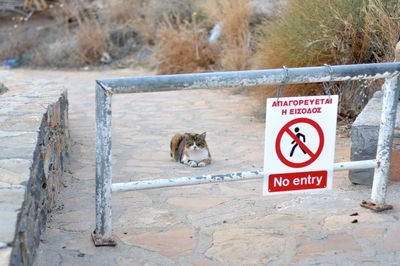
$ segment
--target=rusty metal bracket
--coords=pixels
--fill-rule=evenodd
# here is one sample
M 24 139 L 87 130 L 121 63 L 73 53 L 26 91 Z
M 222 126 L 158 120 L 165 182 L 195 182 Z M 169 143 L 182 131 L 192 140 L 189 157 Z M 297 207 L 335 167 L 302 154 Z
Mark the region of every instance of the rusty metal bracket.
M 364 199 L 360 205 L 362 207 L 372 210 L 376 212 L 381 212 L 387 210 L 393 209 L 393 206 L 391 205 L 377 205 L 377 204 L 370 201 L 366 201 Z
M 91 234 L 93 242 L 96 247 L 103 246 L 116 246 L 116 242 L 112 238 L 104 239 L 98 238 L 96 235 L 96 230 L 94 230 Z

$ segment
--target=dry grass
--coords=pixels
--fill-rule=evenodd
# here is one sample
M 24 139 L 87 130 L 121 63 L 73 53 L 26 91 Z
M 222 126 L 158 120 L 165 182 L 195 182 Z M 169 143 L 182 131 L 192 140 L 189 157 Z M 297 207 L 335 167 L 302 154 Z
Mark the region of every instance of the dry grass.
M 369 51 L 370 57 L 375 59 L 378 62 L 392 61 L 394 58 L 394 47 L 398 38 L 400 30 L 400 3 L 396 0 L 389 1 L 371 1 L 367 8 L 366 16 L 366 20 L 370 26 L 369 29 Z
M 394 46 L 397 40 L 400 28 L 398 19 L 400 15 L 400 7 L 398 1 L 386 0 L 372 0 L 368 1 L 360 0 L 349 1 L 341 0 L 316 1 L 312 0 L 291 0 L 284 9 L 282 9 L 274 20 L 265 23 L 258 36 L 258 44 L 256 58 L 258 68 L 280 68 L 284 65 L 291 67 L 311 66 L 327 64 L 353 64 L 392 61 Z M 351 118 L 361 110 L 363 106 L 372 95 L 375 90 L 379 89 L 379 83 L 375 83 L 365 86 L 359 82 L 346 82 L 338 84 L 335 90 L 341 99 L 342 110 L 350 111 L 351 115 L 344 113 L 342 114 Z M 317 84 L 289 86 L 285 95 L 312 94 L 323 93 L 322 86 Z M 358 102 L 353 101 L 358 98 Z
M 250 27 L 251 9 L 249 4 L 249 0 L 220 0 L 216 1 L 206 1 L 197 6 L 193 17 L 185 20 L 177 19 L 181 16 L 175 16 L 171 21 L 170 17 L 161 27 L 158 32 L 157 46 L 158 72 L 163 74 L 196 72 L 216 69 L 221 70 L 242 70 L 251 68 L 251 58 L 253 53 L 252 46 L 252 38 Z M 207 41 L 211 27 L 216 24 L 221 25 L 223 30 L 221 36 L 218 41 L 212 44 Z
M 59 38 L 59 39 L 46 45 L 41 46 L 35 50 L 35 65 L 45 67 L 58 67 L 62 68 L 69 67 L 77 67 L 81 66 L 79 58 L 74 58 L 74 52 L 73 47 L 75 47 L 76 39 L 66 38 Z
M 244 37 L 235 44 L 231 43 L 226 43 L 222 44 L 221 55 L 219 60 L 220 66 L 223 70 L 235 71 L 236 70 L 246 70 L 251 68 L 251 60 L 253 53 L 251 46 L 251 39 L 250 34 L 246 36 L 242 36 Z
M 35 57 L 33 65 L 40 66 L 63 67 L 78 67 L 84 65 L 94 65 L 99 64 L 101 58 L 104 52 L 112 52 L 113 46 L 109 41 L 109 36 L 107 24 L 101 22 L 99 18 L 98 11 L 96 7 L 88 5 L 87 1 L 81 0 L 70 0 L 72 1 L 61 0 L 56 8 L 52 9 L 50 13 L 56 22 L 53 28 L 48 28 L 53 32 L 47 39 L 29 51 Z
M 393 0 L 290 0 L 271 18 L 259 25 L 261 19 L 254 14 L 250 4 L 252 0 L 123 0 L 117 1 L 59 0 L 53 9 L 44 12 L 54 18 L 55 24 L 38 32 L 34 26 L 27 31 L 24 23 L 29 24 L 23 19 L 16 19 L 7 31 L 0 31 L 0 59 L 19 58 L 28 54 L 33 66 L 70 67 L 80 67 L 86 65 L 102 65 L 100 58 L 106 53 L 112 56 L 114 66 L 129 66 L 135 64 L 137 54 L 140 47 L 146 46 L 147 51 L 154 51 L 155 65 L 159 74 L 166 74 L 211 71 L 242 70 L 253 68 L 271 68 L 313 66 L 327 64 L 351 64 L 392 61 L 394 57 L 393 48 L 399 34 L 400 1 Z M 380 83 L 375 81 L 367 84 L 362 82 L 338 82 L 332 92 L 340 95 L 340 114 L 351 119 L 362 109 L 375 90 L 380 88 Z M 321 84 L 288 85 L 282 94 L 287 96 L 317 94 L 323 93 Z M 216 42 L 211 43 L 207 40 L 214 24 L 222 25 L 222 34 Z
M 16 30 L 8 32 L 1 33 L 0 38 L 5 38 L 2 40 L 0 40 L 0 58 L 7 59 L 13 58 L 17 58 L 23 54 L 27 54 L 33 49 L 39 45 L 40 41 L 38 37 L 38 34 L 34 33 L 28 33 L 25 29 L 21 28 L 17 28 Z
M 58 16 L 59 22 L 64 30 L 63 34 L 76 41 L 68 43 L 74 45 L 73 49 L 74 53 L 70 55 L 71 64 L 86 65 L 84 64 L 94 65 L 98 63 L 104 52 L 112 52 L 112 46 L 109 41 L 109 33 L 108 24 L 100 21 L 98 10 L 94 7 L 89 7 L 85 1 L 81 0 L 77 0 L 67 1 L 65 0 L 60 2 L 63 6 L 62 11 L 63 13 Z
M 399 16 L 399 5 L 394 1 L 368 1 L 358 0 L 354 1 L 336 0 L 321 1 L 307 0 L 293 0 L 288 2 L 286 8 L 282 10 L 277 19 L 264 25 L 263 32 L 259 39 L 257 56 L 259 65 L 270 68 L 286 66 L 304 66 L 328 64 L 342 64 L 376 62 L 389 60 L 400 29 L 398 23 L 394 18 Z
M 225 0 L 213 1 L 209 0 L 204 3 L 203 7 L 208 15 L 213 24 L 220 24 L 222 27 L 222 35 L 219 43 L 221 54 L 219 61 L 220 67 L 225 70 L 240 70 L 249 69 L 251 65 L 251 58 L 253 54 L 252 48 L 252 43 L 250 23 L 252 12 L 249 0 Z
M 206 1 L 203 7 L 211 20 L 215 22 L 223 25 L 223 31 L 222 35 L 226 42 L 237 43 L 244 39 L 250 31 L 249 27 L 251 14 L 251 9 L 249 4 L 250 0 L 219 0 L 217 1 Z
M 0 59 L 7 54 L 11 57 L 17 57 L 23 53 L 31 54 L 34 58 L 33 65 L 40 66 L 74 67 L 86 65 L 100 65 L 100 59 L 105 52 L 111 55 L 114 60 L 118 60 L 136 51 L 134 47 L 146 45 L 156 50 L 156 57 L 159 61 L 157 65 L 160 73 L 178 73 L 198 71 L 209 71 L 214 69 L 233 70 L 250 69 L 251 57 L 255 49 L 251 49 L 253 40 L 249 25 L 251 14 L 251 10 L 248 4 L 249 0 L 224 0 L 212 1 L 184 0 L 134 0 L 106 1 L 102 9 L 94 2 L 87 0 L 59 0 L 53 9 L 46 11 L 54 18 L 55 22 L 52 29 L 52 36 L 43 41 L 38 38 L 29 38 L 23 35 L 12 38 L 8 46 L 4 41 L 0 46 Z M 206 41 L 212 26 L 217 23 L 223 24 L 223 32 L 218 42 L 213 45 Z M 14 51 L 11 55 L 8 50 Z
M 167 18 L 163 24 L 161 24 L 158 33 L 158 47 L 156 57 L 158 61 L 157 72 L 160 74 L 174 74 L 183 73 L 200 72 L 212 69 L 212 65 L 215 63 L 215 59 L 217 56 L 215 48 L 205 38 L 205 34 L 196 23 L 190 23 L 187 21 L 180 21 L 179 16 L 176 20 L 176 26 L 172 23 L 170 18 Z
M 131 27 L 147 44 L 154 44 L 155 29 L 157 24 L 154 19 L 149 13 L 147 8 L 149 3 L 148 1 L 140 0 L 123 0 L 125 1 L 110 2 L 108 5 L 107 20 L 110 25 L 118 25 L 123 28 Z
M 60 0 L 56 8 L 48 11 L 54 17 L 57 34 L 51 40 L 29 36 L 23 32 L 13 31 L 15 35 L 6 42 L 0 43 L 0 58 L 17 57 L 23 53 L 28 53 L 36 56 L 35 65 L 63 66 L 98 65 L 104 52 L 109 53 L 115 61 L 135 51 L 134 46 L 148 45 L 158 52 L 156 57 L 159 61 L 160 73 L 178 73 L 196 71 L 223 70 L 242 70 L 252 68 L 279 68 L 283 66 L 303 66 L 329 64 L 341 64 L 390 61 L 393 57 L 393 45 L 397 38 L 398 31 L 399 3 L 394 0 L 356 0 L 352 1 L 340 0 L 317 1 L 311 0 L 289 0 L 287 5 L 274 20 L 265 23 L 260 27 L 250 23 L 255 20 L 249 0 L 136 0 L 107 1 L 101 10 L 94 2 L 87 0 Z M 222 35 L 212 46 L 206 41 L 212 27 L 217 23 L 223 26 Z M 258 64 L 253 64 L 255 58 Z
M 88 64 L 93 65 L 99 62 L 104 52 L 112 50 L 111 45 L 107 41 L 109 36 L 105 26 L 103 26 L 98 22 L 94 20 L 89 21 L 85 20 L 79 26 L 78 32 L 76 34 L 77 38 L 76 47 L 76 53 L 80 61 L 84 64 Z
M 142 39 L 147 45 L 154 45 L 158 27 L 163 21 L 164 16 L 171 17 L 176 15 L 182 18 L 190 18 L 193 11 L 193 1 L 189 0 L 122 0 L 124 1 L 109 2 L 106 15 L 107 20 L 110 25 L 117 25 L 132 28 Z

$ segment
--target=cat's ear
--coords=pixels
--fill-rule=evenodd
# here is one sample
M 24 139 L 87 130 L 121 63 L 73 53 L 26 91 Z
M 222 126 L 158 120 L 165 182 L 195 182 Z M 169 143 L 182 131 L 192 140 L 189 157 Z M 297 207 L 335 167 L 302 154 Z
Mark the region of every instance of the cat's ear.
M 190 133 L 184 133 L 184 136 L 186 140 L 188 140 L 190 136 Z
M 201 135 L 201 136 L 204 140 L 206 137 L 206 132 L 203 132 Z

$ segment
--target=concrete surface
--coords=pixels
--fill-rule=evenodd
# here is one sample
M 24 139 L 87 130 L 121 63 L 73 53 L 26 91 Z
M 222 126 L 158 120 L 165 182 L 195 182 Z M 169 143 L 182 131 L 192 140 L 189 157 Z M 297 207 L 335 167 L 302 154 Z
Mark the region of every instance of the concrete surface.
M 376 158 L 376 155 L 378 139 L 380 122 L 381 117 L 383 93 L 380 91 L 376 91 L 370 100 L 354 122 L 352 126 L 351 137 L 351 150 L 350 157 L 352 161 L 363 160 L 367 160 Z M 400 173 L 399 169 L 400 147 L 399 145 L 400 141 L 400 106 L 397 107 L 396 119 L 392 155 L 392 163 L 390 171 L 389 179 L 395 181 L 400 181 Z M 351 182 L 357 184 L 372 185 L 374 172 L 374 169 L 358 169 L 349 171 L 349 178 Z
M 400 265 L 400 183 L 390 183 L 387 202 L 394 205 L 394 209 L 378 214 L 359 206 L 362 200 L 370 199 L 371 187 L 351 185 L 347 172 L 335 172 L 334 189 L 326 192 L 262 197 L 262 180 L 257 180 L 119 193 L 113 193 L 113 228 L 117 247 L 94 247 L 90 235 L 95 225 L 94 196 L 95 190 L 94 79 L 102 77 L 130 76 L 147 74 L 140 71 L 86 72 L 44 72 L 17 70 L 19 75 L 45 78 L 63 81 L 69 89 L 70 109 L 70 128 L 72 143 L 68 173 L 64 177 L 63 184 L 57 205 L 49 219 L 48 226 L 42 237 L 35 265 L 286 265 L 290 264 L 309 265 Z M 255 119 L 254 115 L 260 107 L 258 100 L 246 94 L 252 94 L 250 90 L 208 90 L 121 95 L 114 96 L 113 104 L 113 182 L 198 175 L 208 173 L 224 173 L 233 171 L 261 169 L 263 164 L 264 136 L 264 122 Z M 172 161 L 169 157 L 169 140 L 174 133 L 188 131 L 207 131 L 207 140 L 214 160 L 212 164 L 204 168 L 191 168 Z M 349 161 L 350 142 L 348 138 L 337 138 L 336 161 Z

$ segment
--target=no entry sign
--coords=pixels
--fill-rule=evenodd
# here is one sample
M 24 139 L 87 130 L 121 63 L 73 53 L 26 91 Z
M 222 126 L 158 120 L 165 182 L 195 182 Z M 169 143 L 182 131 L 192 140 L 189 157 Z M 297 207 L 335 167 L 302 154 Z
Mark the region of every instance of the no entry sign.
M 306 97 L 274 98 L 267 99 L 266 125 L 264 163 L 264 177 L 263 194 L 267 195 L 285 193 L 308 190 L 320 190 L 332 188 L 332 182 L 336 129 L 338 98 L 336 94 L 332 96 L 310 96 Z
M 308 166 L 318 158 L 322 151 L 324 142 L 324 135 L 322 130 L 320 126 L 314 121 L 308 118 L 298 118 L 292 120 L 283 126 L 279 132 L 275 142 L 275 149 L 277 153 L 279 159 L 286 165 L 290 167 L 297 168 Z M 319 142 L 317 150 L 314 152 L 310 150 L 309 145 L 305 143 L 305 135 L 299 132 L 300 130 L 298 125 L 301 125 L 302 123 L 310 125 L 316 130 L 318 134 L 317 139 L 313 140 Z M 284 155 L 283 154 L 281 146 L 283 136 L 286 132 L 292 140 L 290 143 L 294 145 L 291 148 L 290 156 L 288 157 Z M 306 156 L 302 156 L 306 158 L 303 162 L 293 162 L 289 157 L 292 157 L 294 152 L 298 146 Z M 293 133 L 290 127 L 294 125 L 296 126 Z M 300 138 L 303 137 L 303 140 Z M 283 147 L 286 148 L 286 145 Z

